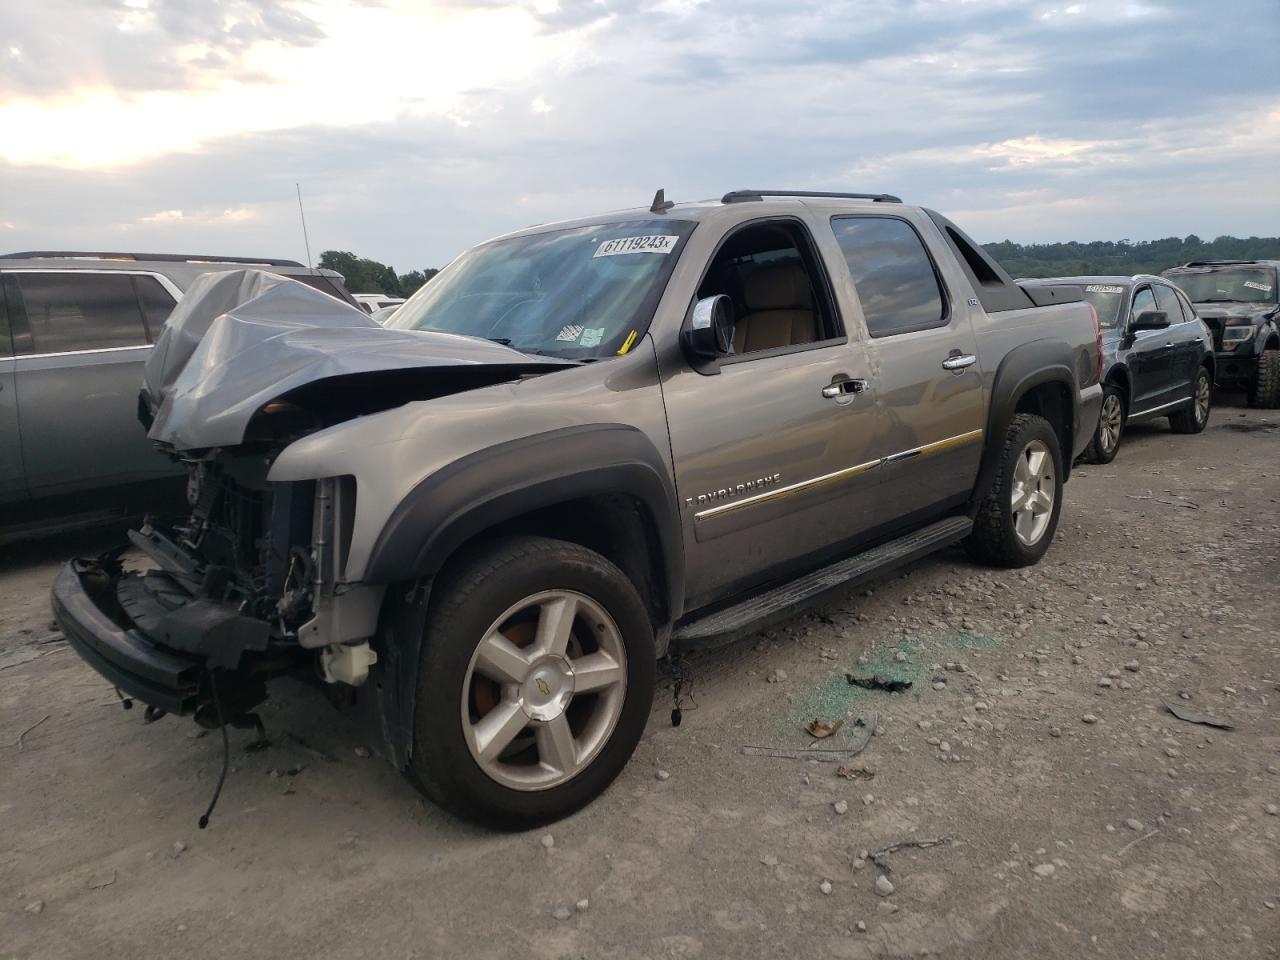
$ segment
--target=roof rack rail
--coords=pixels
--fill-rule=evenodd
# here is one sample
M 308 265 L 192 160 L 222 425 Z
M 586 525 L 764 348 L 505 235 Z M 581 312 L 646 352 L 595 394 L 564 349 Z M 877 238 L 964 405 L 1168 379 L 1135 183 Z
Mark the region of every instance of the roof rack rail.
M 305 266 L 297 261 L 285 259 L 174 254 L 157 254 L 95 251 L 27 251 L 9 254 L 0 254 L 0 259 L 46 259 L 51 258 L 170 262 L 204 262 L 299 267 Z
M 1252 259 L 1225 259 L 1223 260 L 1207 260 L 1191 261 L 1183 265 L 1185 267 L 1194 267 L 1224 265 L 1247 264 L 1257 263 L 1259 261 Z
M 901 198 L 888 194 L 877 194 L 811 191 L 773 190 L 759 190 L 746 189 L 728 192 L 720 199 L 724 204 L 762 200 L 766 197 L 823 198 L 868 200 L 876 202 L 902 203 Z

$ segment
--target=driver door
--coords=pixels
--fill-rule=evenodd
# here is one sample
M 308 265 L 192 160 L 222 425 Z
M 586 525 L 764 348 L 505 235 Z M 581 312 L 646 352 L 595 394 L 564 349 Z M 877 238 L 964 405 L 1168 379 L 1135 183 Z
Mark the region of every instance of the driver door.
M 1126 334 L 1131 343 L 1128 354 L 1128 363 L 1133 382 L 1133 397 L 1130 404 L 1130 416 L 1139 415 L 1161 405 L 1165 400 L 1171 378 L 1172 348 L 1166 345 L 1168 338 L 1167 330 L 1131 331 L 1131 325 L 1141 314 L 1159 310 L 1151 285 L 1143 285 L 1135 292 L 1126 326 Z
M 718 373 L 699 373 L 680 356 L 663 369 L 663 386 L 687 558 L 687 609 L 692 609 L 817 562 L 824 553 L 875 524 L 877 498 L 876 411 L 864 346 L 849 341 L 834 307 L 827 278 L 806 224 L 794 218 L 756 220 L 732 230 L 723 240 L 696 294 L 700 298 L 724 293 L 735 303 L 735 355 L 720 361 Z

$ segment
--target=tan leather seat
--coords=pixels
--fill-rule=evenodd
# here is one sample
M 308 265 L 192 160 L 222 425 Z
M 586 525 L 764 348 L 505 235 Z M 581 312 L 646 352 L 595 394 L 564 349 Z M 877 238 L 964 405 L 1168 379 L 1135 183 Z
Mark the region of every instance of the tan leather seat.
M 798 263 L 780 263 L 760 266 L 743 275 L 742 281 L 746 312 L 737 322 L 734 337 L 735 352 L 740 354 L 779 347 L 812 342 L 818 339 L 816 318 L 807 273 Z

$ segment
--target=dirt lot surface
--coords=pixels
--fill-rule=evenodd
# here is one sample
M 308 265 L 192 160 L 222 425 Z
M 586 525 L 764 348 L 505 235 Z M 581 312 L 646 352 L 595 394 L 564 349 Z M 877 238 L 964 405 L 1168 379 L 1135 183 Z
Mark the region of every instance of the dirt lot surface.
M 273 748 L 247 755 L 248 732 L 233 732 L 234 769 L 209 830 L 195 829 L 218 774 L 221 740 L 175 718 L 146 726 L 50 629 L 46 591 L 60 558 L 102 548 L 104 534 L 29 546 L 0 565 L 0 956 L 65 958 L 234 957 L 1033 957 L 1242 958 L 1280 956 L 1280 413 L 1219 406 L 1205 435 L 1172 436 L 1164 423 L 1134 428 L 1114 465 L 1080 468 L 1070 484 L 1058 541 L 1036 569 L 984 570 L 950 550 L 870 589 L 837 595 L 810 613 L 730 647 L 690 658 L 693 700 L 679 729 L 670 727 L 671 685 L 665 682 L 641 747 L 620 780 L 589 809 L 548 829 L 510 836 L 479 831 L 441 814 L 380 759 L 374 728 L 338 714 L 313 691 L 283 683 L 264 713 Z M 876 734 L 840 777 L 834 764 L 742 755 L 742 745 L 806 747 L 806 720 L 847 720 L 828 744 L 854 743 L 874 716 Z M 882 693 L 849 686 L 846 669 L 913 680 L 908 692 Z M 1232 722 L 1232 731 L 1182 721 L 1166 702 Z M 941 840 L 933 846 L 866 856 L 898 842 Z

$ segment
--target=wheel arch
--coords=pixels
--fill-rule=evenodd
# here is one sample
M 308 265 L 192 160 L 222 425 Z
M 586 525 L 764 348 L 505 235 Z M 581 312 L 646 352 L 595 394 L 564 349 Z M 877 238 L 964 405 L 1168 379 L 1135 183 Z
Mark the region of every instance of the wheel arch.
M 579 543 L 603 554 L 627 573 L 646 596 L 656 626 L 673 619 L 683 604 L 683 550 L 674 490 L 667 466 L 651 441 L 638 429 L 624 424 L 599 424 L 558 429 L 490 447 L 459 459 L 419 482 L 396 507 L 373 546 L 364 579 L 370 583 L 394 583 L 433 578 L 466 544 L 505 533 L 535 533 Z
M 1063 461 L 1063 481 L 1068 480 L 1074 455 L 1075 435 L 1078 418 L 1078 393 L 1073 365 L 1073 350 L 1065 341 L 1045 339 L 1027 343 L 1013 349 L 1002 359 L 993 378 L 983 453 L 971 501 L 971 512 L 976 513 L 994 482 L 1006 431 L 1016 414 L 1024 412 L 1036 413 L 1048 419 L 1059 436 Z

